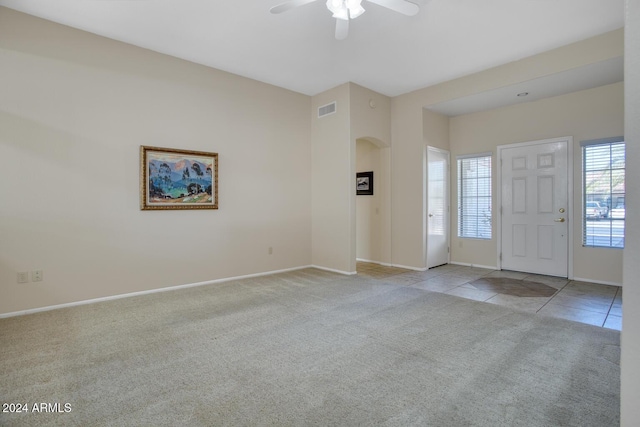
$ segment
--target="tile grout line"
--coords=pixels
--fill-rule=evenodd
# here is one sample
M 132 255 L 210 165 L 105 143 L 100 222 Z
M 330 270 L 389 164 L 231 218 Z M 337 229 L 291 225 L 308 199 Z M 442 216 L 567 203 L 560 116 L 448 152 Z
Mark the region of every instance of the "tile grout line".
M 604 322 L 602 326 L 604 327 L 604 326 L 609 318 L 610 312 L 612 308 L 615 303 L 616 298 L 618 294 L 622 288 L 621 287 L 617 289 L 615 294 L 610 305 L 606 316 Z
M 389 271 L 386 267 L 368 269 L 362 264 L 360 271 L 362 276 L 378 280 L 383 280 L 403 277 L 406 274 L 411 276 L 412 271 L 404 271 L 401 269 L 389 268 Z M 436 290 L 424 289 L 432 292 L 453 295 L 450 292 L 457 289 L 471 289 L 465 287 L 474 281 L 489 276 L 493 273 L 501 270 L 491 270 L 477 276 L 469 277 L 464 274 L 457 277 L 465 280 L 465 282 L 454 286 L 447 290 Z M 398 286 L 415 287 L 416 284 L 429 281 L 438 277 L 442 277 L 451 276 L 456 277 L 457 270 L 465 270 L 464 266 L 458 269 L 447 269 L 437 273 L 438 267 L 430 270 L 437 274 L 433 276 L 425 277 L 410 283 L 397 283 Z M 622 291 L 619 288 L 614 295 L 603 321 L 600 325 L 573 319 L 568 319 L 580 323 L 584 323 L 603 328 L 609 318 L 617 296 Z M 554 293 L 544 304 L 533 313 L 543 315 L 539 313 L 544 308 L 571 284 L 576 281 L 567 279 L 567 281 L 558 289 Z M 473 300 L 480 301 L 487 303 L 494 298 L 502 294 L 498 292 L 484 299 L 479 299 L 468 297 L 461 297 Z M 538 276 L 536 275 L 528 275 L 523 278 L 514 280 L 534 280 L 536 279 L 528 276 Z M 568 306 L 581 311 L 589 312 L 592 310 Z M 593 313 L 598 313 L 598 311 L 593 311 Z M 480 289 L 475 290 L 482 291 Z
M 551 296 L 548 301 L 539 308 L 536 312 L 537 315 L 541 309 L 542 310 L 551 300 L 552 300 L 567 286 L 573 281 L 569 280 L 567 282 Z
M 609 306 L 608 310 L 603 323 L 602 328 L 606 324 L 607 320 L 609 317 L 611 309 L 615 301 L 615 298 L 617 294 L 617 289 L 616 292 L 614 295 L 610 305 Z

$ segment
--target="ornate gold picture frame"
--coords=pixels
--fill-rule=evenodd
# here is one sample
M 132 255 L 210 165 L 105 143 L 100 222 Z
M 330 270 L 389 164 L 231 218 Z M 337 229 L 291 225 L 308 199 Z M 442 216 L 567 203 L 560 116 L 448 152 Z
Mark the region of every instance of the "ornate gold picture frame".
M 218 209 L 218 153 L 145 146 L 141 146 L 140 155 L 140 210 L 204 209 Z

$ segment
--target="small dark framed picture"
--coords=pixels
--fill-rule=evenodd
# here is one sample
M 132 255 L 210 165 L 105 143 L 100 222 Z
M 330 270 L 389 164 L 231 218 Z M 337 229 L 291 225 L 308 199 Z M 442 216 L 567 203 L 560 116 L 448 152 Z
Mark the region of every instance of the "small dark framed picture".
M 374 191 L 373 182 L 373 171 L 368 172 L 358 172 L 356 176 L 356 195 L 373 195 L 373 189 Z

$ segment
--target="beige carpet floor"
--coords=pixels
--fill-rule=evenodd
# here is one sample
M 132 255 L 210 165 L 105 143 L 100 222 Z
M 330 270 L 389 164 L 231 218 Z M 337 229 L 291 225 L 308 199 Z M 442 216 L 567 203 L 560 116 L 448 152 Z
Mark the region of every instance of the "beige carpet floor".
M 0 425 L 144 426 L 372 426 L 615 426 L 619 424 L 619 332 L 385 282 L 381 279 L 343 276 L 308 268 L 294 272 L 148 295 L 0 320 L 0 402 L 28 404 L 29 413 L 0 413 Z M 35 403 L 46 403 L 57 412 L 32 412 Z

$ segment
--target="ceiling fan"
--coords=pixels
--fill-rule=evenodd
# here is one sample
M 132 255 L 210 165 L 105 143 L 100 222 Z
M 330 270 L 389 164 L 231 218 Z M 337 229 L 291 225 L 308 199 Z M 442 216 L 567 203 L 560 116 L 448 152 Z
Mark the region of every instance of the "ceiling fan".
M 336 39 L 342 40 L 348 36 L 349 20 L 354 19 L 366 11 L 362 6 L 363 0 L 327 0 L 326 5 L 329 11 L 333 12 L 333 17 L 336 18 L 336 24 L 335 35 Z M 389 9 L 407 16 L 415 16 L 419 11 L 419 6 L 414 2 L 407 0 L 365 0 L 367 1 Z M 290 0 L 275 6 L 270 9 L 271 14 L 278 14 L 318 0 Z

